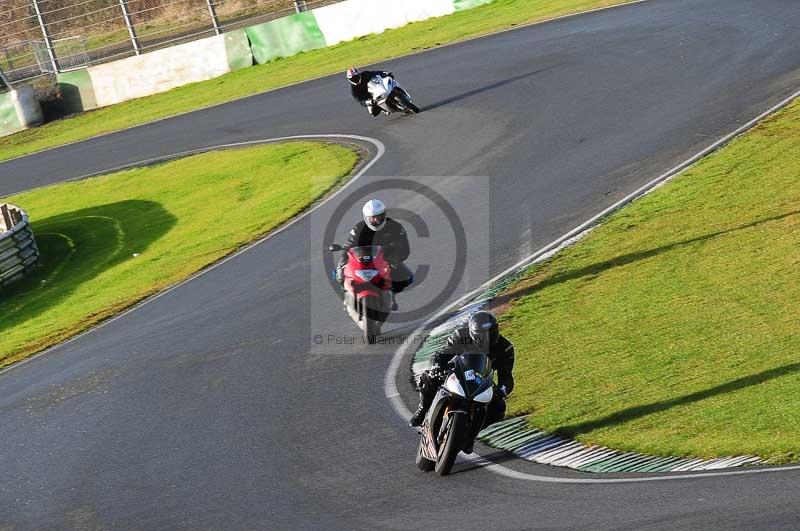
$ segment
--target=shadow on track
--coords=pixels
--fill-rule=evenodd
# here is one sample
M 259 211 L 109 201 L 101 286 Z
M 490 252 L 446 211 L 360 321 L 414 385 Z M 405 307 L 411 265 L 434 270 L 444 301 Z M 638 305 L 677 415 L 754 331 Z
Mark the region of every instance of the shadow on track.
M 507 451 L 498 450 L 493 452 L 485 454 L 471 454 L 472 457 L 478 457 L 482 458 L 482 462 L 467 462 L 462 460 L 461 453 L 450 475 L 454 475 L 474 471 L 492 465 L 499 464 L 510 461 L 518 461 L 519 457 Z
M 557 68 L 560 64 L 551 66 L 505 79 L 500 81 L 459 94 L 447 98 L 438 102 L 420 108 L 423 112 L 435 109 L 458 101 L 463 100 L 482 93 L 507 85 L 535 75 L 544 72 Z

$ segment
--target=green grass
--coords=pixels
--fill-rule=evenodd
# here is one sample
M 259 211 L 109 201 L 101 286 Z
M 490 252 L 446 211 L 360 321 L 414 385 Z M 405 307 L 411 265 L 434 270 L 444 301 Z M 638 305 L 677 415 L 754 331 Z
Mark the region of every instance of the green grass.
M 522 282 L 508 289 L 499 302 L 513 301 L 502 316 L 505 330 L 517 346 L 517 389 L 510 400 L 509 414 L 518 415 L 533 412 L 528 421 L 538 427 L 615 448 L 669 456 L 689 455 L 705 457 L 754 453 L 775 462 L 796 461 L 800 456 L 800 327 L 797 308 L 800 291 L 800 100 L 655 192 L 620 211 L 580 242 L 548 262 L 532 268 Z
M 305 53 L 289 58 L 235 72 L 219 78 L 178 88 L 168 92 L 97 110 L 28 130 L 0 139 L 0 161 L 97 135 L 273 89 L 304 80 L 346 70 L 349 66 L 368 64 L 466 38 L 485 34 L 517 25 L 593 8 L 618 4 L 621 0 L 497 0 L 495 3 L 451 15 L 417 23 L 328 48 Z M 347 91 L 344 83 L 341 90 Z
M 7 365 L 68 338 L 152 294 L 187 277 L 252 240 L 275 229 L 319 199 L 353 170 L 360 156 L 350 148 L 329 144 L 299 142 L 203 154 L 149 167 L 41 188 L 1 200 L 27 209 L 41 254 L 40 265 L 28 278 L 0 292 L 0 366 Z

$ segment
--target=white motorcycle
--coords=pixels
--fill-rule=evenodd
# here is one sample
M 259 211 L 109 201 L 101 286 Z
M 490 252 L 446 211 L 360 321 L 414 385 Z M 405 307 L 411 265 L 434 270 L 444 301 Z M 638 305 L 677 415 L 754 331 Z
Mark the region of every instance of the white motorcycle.
M 421 111 L 414 103 L 408 92 L 401 88 L 393 77 L 377 75 L 370 80 L 368 84 L 368 90 L 372 96 L 373 101 L 377 104 L 379 108 L 388 114 L 399 112 L 407 114 L 416 114 Z

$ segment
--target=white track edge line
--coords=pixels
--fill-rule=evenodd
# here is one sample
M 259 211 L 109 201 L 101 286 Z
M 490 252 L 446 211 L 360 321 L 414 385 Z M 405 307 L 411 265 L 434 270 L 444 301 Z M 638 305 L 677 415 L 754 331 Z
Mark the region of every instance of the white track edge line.
M 642 195 L 681 173 L 697 162 L 739 135 L 749 130 L 762 120 L 785 107 L 800 96 L 800 89 L 696 154 L 649 182 L 549 244 L 500 273 L 438 312 L 419 327 L 411 336 L 416 336 L 425 330 L 428 325 L 490 287 L 495 283 L 516 270 L 523 268 L 547 253 L 558 250 L 561 245 L 593 228 L 595 224 L 609 214 L 633 201 Z M 800 465 L 720 472 L 710 472 L 690 474 L 681 476 L 654 476 L 639 478 L 594 479 L 562 478 L 533 475 L 516 471 L 482 458 L 467 457 L 468 461 L 481 465 L 486 469 L 504 476 L 522 480 L 557 483 L 613 483 L 673 480 L 800 470 Z M 402 399 L 397 386 L 397 376 L 406 353 L 410 345 L 415 344 L 413 340 L 404 343 L 395 353 L 385 374 L 384 381 L 384 393 L 396 413 L 404 420 L 410 418 L 411 412 L 406 406 Z
M 371 144 L 377 149 L 377 153 L 348 181 L 323 200 L 318 202 L 310 208 L 281 226 L 255 241 L 250 243 L 190 276 L 167 288 L 136 303 L 122 312 L 101 322 L 94 326 L 64 341 L 10 365 L 0 370 L 0 376 L 40 357 L 56 349 L 60 348 L 118 320 L 146 305 L 210 272 L 283 232 L 332 200 L 364 175 L 375 164 L 382 158 L 386 151 L 384 144 L 379 140 L 365 136 L 341 134 L 320 134 L 316 135 L 301 135 L 243 142 L 216 146 L 181 153 L 150 160 L 160 160 L 168 158 L 179 158 L 193 153 L 258 144 L 307 139 L 342 139 L 356 140 Z M 147 160 L 139 164 L 147 164 Z M 102 173 L 108 173 L 114 169 Z

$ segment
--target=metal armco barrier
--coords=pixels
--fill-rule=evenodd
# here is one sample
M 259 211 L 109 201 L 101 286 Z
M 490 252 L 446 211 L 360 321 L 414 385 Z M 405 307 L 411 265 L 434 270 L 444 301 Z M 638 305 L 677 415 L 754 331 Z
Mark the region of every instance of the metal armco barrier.
M 38 261 L 39 253 L 35 241 L 33 232 L 30 226 L 27 214 L 21 209 L 13 205 L 7 204 L 0 204 L 0 289 L 22 278 L 29 269 Z

